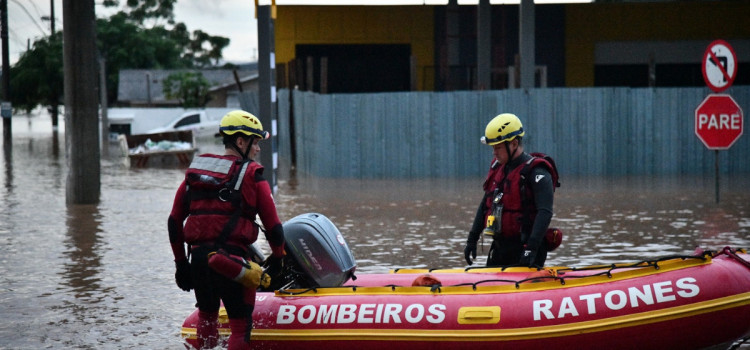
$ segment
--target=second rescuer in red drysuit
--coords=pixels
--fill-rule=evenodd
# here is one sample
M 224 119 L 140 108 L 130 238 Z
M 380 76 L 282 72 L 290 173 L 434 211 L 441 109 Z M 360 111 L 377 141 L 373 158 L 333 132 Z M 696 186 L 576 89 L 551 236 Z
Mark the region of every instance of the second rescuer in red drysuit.
M 468 264 L 472 264 L 472 258 L 476 258 L 477 241 L 483 231 L 493 239 L 487 259 L 487 266 L 498 266 L 502 265 L 543 266 L 546 259 L 548 250 L 554 249 L 546 238 L 547 232 L 552 216 L 554 187 L 558 185 L 555 165 L 543 157 L 538 157 L 524 152 L 522 139 L 525 134 L 521 121 L 515 114 L 505 113 L 497 116 L 488 123 L 482 142 L 493 147 L 493 160 L 486 180 L 483 187 L 485 194 L 480 204 L 464 249 L 465 258 Z
M 249 287 L 226 277 L 227 273 L 214 266 L 212 256 L 220 257 L 225 261 L 235 261 L 257 273 L 256 280 L 260 274 L 260 266 L 244 259 L 249 257 L 249 246 L 257 239 L 259 228 L 255 221 L 257 215 L 266 229 L 265 234 L 273 252 L 266 262 L 268 267 L 267 271 L 272 277 L 281 271 L 284 252 L 284 233 L 276 209 L 269 184 L 263 177 L 263 167 L 253 160 L 260 151 L 258 141 L 269 138 L 269 133 L 263 130 L 261 123 L 255 116 L 245 111 L 235 110 L 225 115 L 220 122 L 220 131 L 225 147 L 225 155 L 204 154 L 195 158 L 186 172 L 185 180 L 179 186 L 168 222 L 169 237 L 177 269 L 176 276 L 177 285 L 185 291 L 194 290 L 199 312 L 199 322 L 197 328 L 198 341 L 201 349 L 216 347 L 218 342 L 218 314 L 221 300 L 227 312 L 231 334 L 228 343 L 229 349 L 249 349 L 257 283 Z

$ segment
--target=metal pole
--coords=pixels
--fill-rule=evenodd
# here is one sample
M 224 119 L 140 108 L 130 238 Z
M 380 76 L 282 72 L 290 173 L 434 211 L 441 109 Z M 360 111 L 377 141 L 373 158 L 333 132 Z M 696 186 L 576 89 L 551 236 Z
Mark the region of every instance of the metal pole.
M 54 0 L 50 0 L 50 22 L 51 36 L 54 36 L 55 32 L 55 13 Z
M 520 68 L 520 88 L 525 89 L 533 88 L 535 85 L 535 6 L 533 0 L 521 0 L 519 8 L 519 23 L 520 21 L 519 38 Z
M 275 68 L 274 22 L 272 16 L 272 5 L 257 6 L 258 28 L 258 37 L 259 57 L 258 61 L 259 79 L 258 95 L 259 99 L 259 113 L 258 117 L 263 125 L 264 129 L 271 132 L 271 138 L 262 147 L 260 163 L 265 167 L 264 176 L 269 183 L 273 193 L 277 193 L 277 164 L 278 160 L 277 149 L 276 113 L 275 108 L 276 101 Z
M 0 0 L 0 22 L 1 20 L 0 36 L 2 39 L 2 101 L 10 101 L 10 78 L 9 55 L 8 32 L 7 0 Z M 9 118 L 2 118 L 3 120 L 4 147 L 11 147 L 12 123 L 11 124 L 12 118 L 8 117 Z
M 52 127 L 55 132 L 58 128 L 59 122 L 59 105 L 56 98 L 51 107 L 51 115 Z M 52 39 L 55 35 L 55 11 L 54 0 L 50 0 L 50 28 L 51 32 L 50 36 Z
M 109 155 L 109 133 L 108 110 L 106 79 L 106 62 L 105 58 L 101 57 L 99 58 L 100 78 L 100 95 L 101 117 L 101 146 L 102 152 L 105 157 Z
M 719 170 L 719 150 L 715 150 L 715 198 L 717 205 L 720 201 L 720 194 L 719 187 L 720 189 Z
M 491 29 L 491 8 L 489 0 L 480 0 L 477 9 L 477 84 L 476 89 L 481 90 L 487 90 L 491 89 Z

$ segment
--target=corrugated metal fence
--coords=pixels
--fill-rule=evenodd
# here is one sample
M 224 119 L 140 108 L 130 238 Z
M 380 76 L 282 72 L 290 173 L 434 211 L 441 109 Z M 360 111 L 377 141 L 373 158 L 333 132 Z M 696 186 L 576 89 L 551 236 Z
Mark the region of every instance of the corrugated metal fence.
M 510 112 L 520 116 L 526 130 L 525 150 L 545 152 L 554 157 L 562 175 L 637 175 L 714 174 L 714 151 L 708 150 L 694 134 L 694 110 L 710 91 L 705 88 L 558 88 L 524 90 L 350 94 L 322 95 L 306 92 L 284 90 L 278 93 L 279 154 L 283 161 L 291 158 L 290 118 L 294 118 L 296 165 L 299 172 L 322 177 L 371 178 L 407 178 L 484 176 L 492 156 L 490 148 L 478 142 L 487 122 L 499 113 Z M 719 152 L 720 170 L 724 173 L 750 173 L 750 136 L 744 135 L 728 150 Z M 746 113 L 750 110 L 750 87 L 732 87 L 729 92 Z

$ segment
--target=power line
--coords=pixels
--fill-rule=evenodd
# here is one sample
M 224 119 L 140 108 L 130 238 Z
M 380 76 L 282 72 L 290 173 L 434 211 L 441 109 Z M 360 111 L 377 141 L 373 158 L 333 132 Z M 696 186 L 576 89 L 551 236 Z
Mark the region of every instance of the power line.
M 43 37 L 48 35 L 44 29 L 42 27 L 36 20 L 29 12 L 23 4 L 16 0 L 10 0 L 22 8 L 24 12 L 28 15 L 31 20 L 39 29 L 42 33 Z
M 10 38 L 11 39 L 16 42 L 16 44 L 20 46 L 20 47 L 24 47 L 28 44 L 27 43 L 22 41 L 12 28 L 7 29 L 9 30 Z
M 40 10 L 38 6 L 37 6 L 33 0 L 27 0 L 29 4 L 31 4 L 35 11 L 37 15 L 37 17 L 41 18 L 43 15 Z

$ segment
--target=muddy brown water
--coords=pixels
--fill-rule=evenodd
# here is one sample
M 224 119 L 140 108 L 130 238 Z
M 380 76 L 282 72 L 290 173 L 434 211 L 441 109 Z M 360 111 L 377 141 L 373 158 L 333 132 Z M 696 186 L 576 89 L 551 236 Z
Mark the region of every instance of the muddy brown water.
M 130 168 L 115 151 L 102 161 L 101 202 L 93 206 L 67 206 L 65 202 L 66 167 L 63 126 L 56 132 L 51 131 L 49 120 L 43 116 L 14 117 L 12 151 L 4 150 L 0 167 L 0 349 L 78 348 L 85 349 L 145 348 L 152 349 L 180 349 L 183 345 L 178 333 L 183 320 L 194 308 L 193 295 L 181 291 L 173 284 L 174 269 L 165 225 L 175 191 L 184 174 L 181 168 Z M 563 185 L 556 194 L 554 224 L 566 233 L 563 245 L 549 255 L 548 265 L 583 265 L 618 262 L 631 262 L 664 255 L 690 254 L 696 246 L 716 250 L 726 246 L 750 248 L 750 181 L 746 175 L 722 175 L 720 204 L 714 202 L 714 176 L 623 177 L 617 178 L 593 177 L 562 178 Z M 462 250 L 481 192 L 481 178 L 455 179 L 382 180 L 321 179 L 301 176 L 282 168 L 276 201 L 282 221 L 307 212 L 320 212 L 332 220 L 343 234 L 357 260 L 359 273 L 382 272 L 401 267 L 433 268 L 465 267 Z M 207 142 L 200 150 L 215 150 L 218 146 Z M 261 240 L 260 247 L 267 252 L 267 245 Z M 487 253 L 488 241 L 480 251 Z M 476 263 L 484 264 L 484 255 Z

